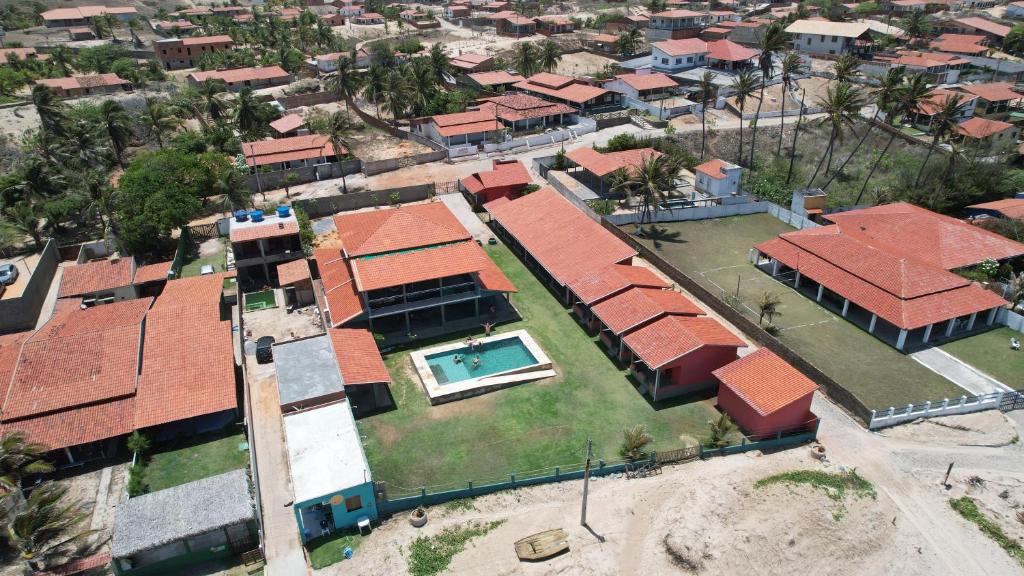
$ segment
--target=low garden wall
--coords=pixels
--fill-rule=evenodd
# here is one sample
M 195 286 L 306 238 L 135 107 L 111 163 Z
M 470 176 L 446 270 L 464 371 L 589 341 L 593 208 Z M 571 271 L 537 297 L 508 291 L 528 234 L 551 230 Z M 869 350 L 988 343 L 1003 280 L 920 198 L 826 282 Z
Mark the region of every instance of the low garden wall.
M 435 193 L 437 187 L 432 183 L 406 187 L 344 194 L 297 200 L 293 204 L 297 209 L 301 209 L 311 218 L 318 218 L 335 214 L 341 212 L 370 207 L 412 202 L 425 200 Z
M 362 162 L 356 159 L 344 161 L 263 173 L 246 175 L 246 183 L 250 190 L 254 192 L 278 189 L 284 187 L 284 178 L 289 174 L 297 174 L 297 179 L 289 186 L 329 179 L 340 178 L 344 175 L 360 173 L 362 166 Z

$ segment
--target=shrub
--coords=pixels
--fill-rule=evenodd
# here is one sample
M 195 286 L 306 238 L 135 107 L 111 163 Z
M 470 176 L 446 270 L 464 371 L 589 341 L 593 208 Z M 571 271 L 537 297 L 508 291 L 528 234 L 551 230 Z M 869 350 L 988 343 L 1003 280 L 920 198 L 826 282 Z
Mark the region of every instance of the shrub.
M 137 430 L 131 433 L 126 442 L 127 448 L 141 457 L 147 453 L 151 446 L 150 440 L 143 434 Z
M 536 191 L 541 187 L 536 184 L 529 184 L 522 189 L 521 192 L 522 195 L 526 195 Z
M 643 448 L 653 441 L 653 439 L 645 424 L 637 424 L 629 428 L 623 429 L 623 444 L 621 448 L 621 455 L 628 460 L 638 460 L 644 456 Z
M 130 497 L 134 497 L 139 495 L 144 494 L 148 491 L 148 485 L 146 484 L 145 477 L 146 468 L 140 461 L 129 468 L 129 479 L 127 485 L 127 490 Z

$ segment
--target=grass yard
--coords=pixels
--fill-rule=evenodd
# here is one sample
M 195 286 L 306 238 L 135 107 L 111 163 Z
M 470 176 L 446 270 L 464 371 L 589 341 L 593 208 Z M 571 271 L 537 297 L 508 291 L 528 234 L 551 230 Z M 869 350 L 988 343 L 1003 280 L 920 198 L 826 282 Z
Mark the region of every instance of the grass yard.
M 752 245 L 793 229 L 767 213 L 718 219 L 660 224 L 664 232 L 654 239 L 643 241 L 669 261 L 714 293 L 735 295 L 739 277 L 739 300 L 744 304 L 743 313 L 756 322 L 758 318 L 756 303 L 765 290 L 778 294 L 782 302 L 774 322 L 781 330 L 779 338 L 810 362 L 849 390 L 870 408 L 878 409 L 925 401 L 933 398 L 956 397 L 963 393 L 962 389 L 816 303 L 754 268 L 746 259 Z M 632 234 L 633 225 L 622 228 Z
M 553 361 L 559 376 L 437 406 L 431 406 L 411 365 L 408 351 L 395 352 L 384 358 L 394 380 L 391 387 L 398 409 L 358 421 L 368 459 L 376 480 L 386 481 L 391 498 L 407 494 L 422 486 L 461 485 L 472 479 L 476 484 L 503 479 L 513 472 L 524 478 L 528 472 L 579 464 L 584 460 L 586 438 L 593 438 L 595 457 L 618 461 L 623 429 L 638 423 L 648 425 L 655 449 L 681 448 L 687 440 L 706 434 L 709 420 L 718 416 L 711 400 L 653 407 L 632 387 L 623 370 L 619 369 L 541 283 L 503 244 L 484 248 L 519 290 L 512 298 L 524 320 L 499 327 L 498 332 L 526 328 Z M 452 334 L 447 341 L 461 340 L 465 335 Z M 421 347 L 438 343 L 425 341 Z
M 250 311 L 259 310 L 276 307 L 277 304 L 274 290 L 267 290 L 263 291 L 244 294 L 245 310 Z
M 232 425 L 220 431 L 156 445 L 146 467 L 145 476 L 150 492 L 156 491 L 246 467 L 248 463 L 248 450 L 239 450 L 239 444 L 246 442 L 245 430 L 239 425 Z
M 227 248 L 223 241 L 205 243 L 199 254 L 195 254 L 192 259 L 183 264 L 181 272 L 181 277 L 199 276 L 202 266 L 207 265 L 213 266 L 215 272 L 223 272 L 225 269 L 225 255 Z
M 362 540 L 361 536 L 354 532 L 340 532 L 326 537 L 315 539 L 307 544 L 310 564 L 313 569 L 319 569 L 339 562 L 344 559 L 344 551 L 346 547 L 357 550 Z
M 990 331 L 944 344 L 939 348 L 1012 388 L 1017 389 L 1021 387 L 1021 383 L 1024 378 L 1024 350 L 1016 351 L 1011 349 L 1009 343 L 1011 337 L 1024 338 L 1020 333 L 1004 326 Z

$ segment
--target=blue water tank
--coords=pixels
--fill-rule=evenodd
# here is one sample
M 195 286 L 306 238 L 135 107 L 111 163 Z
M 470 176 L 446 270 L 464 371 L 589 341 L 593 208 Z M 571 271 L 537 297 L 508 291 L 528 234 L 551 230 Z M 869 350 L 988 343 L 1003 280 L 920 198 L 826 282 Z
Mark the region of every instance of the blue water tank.
M 290 210 L 289 206 L 285 205 L 277 206 L 277 216 L 280 218 L 287 218 L 290 214 Z
M 263 212 L 260 210 L 252 210 L 249 214 L 252 221 L 255 222 L 263 222 Z
M 236 210 L 233 214 L 237 222 L 245 222 L 248 218 L 248 212 L 244 210 Z

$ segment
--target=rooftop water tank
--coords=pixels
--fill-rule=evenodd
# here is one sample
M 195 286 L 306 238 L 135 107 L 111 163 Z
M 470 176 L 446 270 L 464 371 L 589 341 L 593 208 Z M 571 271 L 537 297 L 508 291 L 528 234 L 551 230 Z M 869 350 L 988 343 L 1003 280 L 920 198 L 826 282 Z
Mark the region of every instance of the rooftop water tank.
M 235 218 L 236 222 L 245 222 L 248 218 L 248 212 L 244 210 L 238 210 L 233 213 Z
M 290 210 L 289 206 L 285 205 L 277 206 L 277 216 L 280 218 L 287 218 L 290 214 Z
M 263 222 L 263 212 L 260 210 L 252 210 L 249 214 L 252 221 L 255 222 Z

